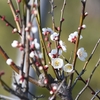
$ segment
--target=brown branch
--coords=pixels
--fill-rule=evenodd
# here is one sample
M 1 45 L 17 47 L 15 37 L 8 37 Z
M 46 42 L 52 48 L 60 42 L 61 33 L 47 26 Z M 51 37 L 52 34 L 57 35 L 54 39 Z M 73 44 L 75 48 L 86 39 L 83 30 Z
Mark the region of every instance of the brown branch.
M 62 26 L 62 23 L 64 19 L 63 18 L 65 8 L 66 4 L 66 0 L 64 0 L 63 5 L 61 11 L 60 22 L 60 26 L 59 35 L 59 39 L 60 41 L 60 36 L 61 32 L 62 28 L 61 30 Z
M 26 61 L 25 70 L 25 74 L 26 82 L 25 80 L 26 85 L 25 83 L 26 87 L 26 92 L 28 93 L 29 85 L 28 79 L 30 66 L 29 54 L 30 50 L 29 51 L 30 47 L 30 42 L 28 38 L 29 35 L 30 37 L 30 30 L 26 32 L 26 49 L 25 47 L 26 51 L 26 56 L 25 63 Z M 27 23 L 26 28 L 31 19 L 30 10 L 31 9 L 27 8 L 27 13 L 26 17 L 27 16 L 26 23 L 26 25 Z M 28 95 L 28 94 L 27 94 L 27 95 Z
M 8 0 L 8 3 L 13 15 L 15 22 L 19 32 L 21 32 L 21 30 L 20 25 L 18 20 L 16 20 L 17 15 L 15 11 L 14 4 L 13 6 L 12 0 Z
M 94 73 L 96 69 L 97 69 L 100 64 L 100 57 L 99 59 L 95 66 L 88 79 L 86 84 L 81 91 L 80 91 L 75 99 L 75 100 L 79 100 L 78 99 L 80 96 L 85 90 L 88 86 Z M 100 99 L 100 98 L 99 97 L 99 99 Z
M 79 42 L 82 29 L 83 22 L 86 16 L 85 15 L 85 11 L 86 1 L 84 1 L 82 0 L 82 6 L 83 4 L 82 13 L 80 19 L 79 27 L 77 40 L 76 41 L 74 52 L 73 63 L 72 63 L 75 70 L 75 66 L 77 58 L 77 53 Z M 71 87 L 73 79 L 73 75 L 75 74 L 72 74 L 70 78 L 68 86 Z
M 100 90 L 98 91 L 97 91 L 91 99 L 92 100 L 94 100 L 96 97 L 100 92 Z
M 16 0 L 17 10 L 18 11 L 17 14 L 19 18 L 20 27 L 21 25 L 22 27 L 22 23 L 21 14 L 20 3 L 18 3 L 18 0 Z
M 34 80 L 30 75 L 28 78 L 28 79 L 30 82 L 38 86 L 42 87 L 43 86 L 39 83 L 38 82 L 35 78 Z M 9 59 L 9 57 L 8 56 L 2 48 L 0 45 L 0 55 L 2 55 L 5 60 Z M 14 62 L 13 64 L 12 62 L 11 67 L 15 72 L 19 74 L 20 70 L 20 68 L 18 68 L 18 67 Z
M 9 25 L 7 26 L 10 26 L 12 29 L 16 28 L 6 19 L 2 17 L 5 17 L 0 15 L 0 18 L 5 22 Z M 17 32 L 21 37 L 21 34 L 18 30 Z M 2 19 L 2 18 L 3 18 L 4 19 Z
M 41 28 L 41 24 L 39 19 L 40 17 L 39 17 L 39 12 L 38 15 L 36 16 L 36 21 L 37 21 L 38 29 L 39 29 L 40 41 L 41 42 L 41 46 L 43 50 L 45 50 L 47 56 L 49 61 L 48 61 L 51 64 L 51 60 L 48 54 L 48 51 L 45 44 L 45 41 L 44 41 L 43 35 L 42 35 L 42 28 Z M 57 76 L 56 71 L 54 69 L 53 66 L 52 66 L 53 71 L 56 77 L 58 78 L 58 76 Z M 45 74 L 47 76 L 46 73 Z M 43 59 L 46 60 L 46 59 Z M 45 63 L 47 63 L 45 62 Z M 45 58 L 45 57 L 44 57 Z
M 49 0 L 51 6 L 51 10 L 50 13 L 52 17 L 52 22 L 53 32 L 55 29 L 55 25 L 54 12 L 54 0 Z
M 93 55 L 95 52 L 100 42 L 100 38 L 95 45 L 88 59 L 85 63 L 82 70 L 78 76 L 75 80 L 73 86 L 72 84 L 72 89 L 74 87 L 78 80 L 84 73 L 89 62 L 93 56 Z
M 85 84 L 87 83 L 80 75 L 79 79 Z M 88 87 L 94 94 L 95 92 L 92 87 L 88 85 Z M 75 69 L 76 74 L 79 76 L 79 74 Z M 97 95 L 98 99 L 100 99 L 99 95 Z

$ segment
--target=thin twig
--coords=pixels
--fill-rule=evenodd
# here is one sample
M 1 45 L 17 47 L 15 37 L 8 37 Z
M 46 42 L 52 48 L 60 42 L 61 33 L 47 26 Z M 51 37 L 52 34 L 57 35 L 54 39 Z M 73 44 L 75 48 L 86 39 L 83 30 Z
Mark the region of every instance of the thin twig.
M 99 90 L 96 92 L 95 93 L 91 99 L 92 100 L 94 100 L 98 94 L 99 92 L 100 94 L 100 90 Z
M 80 75 L 80 78 L 79 78 L 85 85 L 86 83 L 86 82 Z M 95 92 L 92 87 L 88 85 L 88 87 L 94 94 Z M 76 73 L 79 77 L 79 72 L 78 74 L 77 70 L 75 70 Z M 99 95 L 97 95 L 98 99 L 100 99 Z
M 80 91 L 75 99 L 75 100 L 79 100 L 78 99 L 80 96 L 85 90 L 88 86 L 93 75 L 95 71 L 98 67 L 100 64 L 100 57 L 99 59 L 95 66 L 88 79 L 86 84 L 81 91 Z
M 16 99 L 3 95 L 0 94 L 0 99 L 7 100 L 16 100 Z
M 16 21 L 17 14 L 16 14 L 14 6 L 12 2 L 12 0 L 8 0 L 8 3 L 12 12 L 15 22 L 19 32 L 21 32 L 21 28 L 20 27 L 19 21 Z
M 21 11 L 20 7 L 20 3 L 18 3 L 18 0 L 16 0 L 17 10 L 18 10 L 17 14 L 19 18 L 19 22 L 21 27 L 22 25 L 21 13 L 20 11 Z
M 16 28 L 5 18 L 3 18 L 3 16 L 0 15 L 1 20 L 2 18 L 4 19 L 2 20 L 8 24 L 8 27 L 9 25 L 12 29 Z M 18 30 L 17 32 L 21 37 L 21 34 Z
M 63 5 L 61 11 L 60 22 L 60 26 L 59 35 L 59 39 L 60 41 L 60 36 L 62 28 L 62 23 L 64 19 L 63 19 L 65 7 L 66 5 L 66 0 L 64 0 L 63 3 Z
M 48 54 L 48 51 L 46 47 L 45 42 L 43 38 L 42 32 L 41 23 L 39 17 L 40 19 L 40 14 L 38 12 L 38 15 L 36 17 L 38 28 L 39 29 L 40 41 L 42 45 L 41 44 L 42 47 L 45 51 L 49 61 L 48 61 L 51 65 L 51 60 Z M 57 79 L 58 77 L 57 75 L 56 72 L 53 67 L 51 68 L 53 69 L 55 76 L 56 74 Z M 46 59 L 45 58 L 45 60 L 46 60 Z M 46 76 L 47 76 L 47 75 L 46 74 Z
M 79 42 L 82 29 L 83 22 L 86 16 L 85 15 L 85 11 L 86 1 L 84 1 L 82 0 L 82 6 L 83 4 L 82 13 L 80 19 L 79 27 L 77 40 L 76 41 L 74 52 L 73 63 L 72 63 L 75 70 L 75 66 L 77 58 L 77 53 Z M 75 74 L 72 74 L 70 78 L 68 86 L 71 87 L 73 79 L 73 75 Z
M 52 22 L 53 32 L 55 29 L 55 25 L 54 12 L 54 0 L 49 0 L 51 6 L 51 10 L 50 13 L 52 17 Z
M 73 89 L 78 80 L 84 73 L 89 62 L 93 56 L 93 55 L 95 52 L 100 42 L 100 38 L 95 45 L 87 61 L 86 61 L 82 70 L 78 76 L 75 80 L 72 86 Z

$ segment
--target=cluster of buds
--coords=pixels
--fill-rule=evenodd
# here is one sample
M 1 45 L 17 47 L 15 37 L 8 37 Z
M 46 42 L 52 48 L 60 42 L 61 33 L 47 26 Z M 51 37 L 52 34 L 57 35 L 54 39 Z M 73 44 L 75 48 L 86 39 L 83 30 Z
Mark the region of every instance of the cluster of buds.
M 24 46 L 19 42 L 16 40 L 14 40 L 11 44 L 12 47 L 15 48 L 19 48 L 21 51 L 24 50 Z
M 51 86 L 50 94 L 53 95 L 57 89 L 58 88 L 58 84 L 54 83 L 52 83 Z

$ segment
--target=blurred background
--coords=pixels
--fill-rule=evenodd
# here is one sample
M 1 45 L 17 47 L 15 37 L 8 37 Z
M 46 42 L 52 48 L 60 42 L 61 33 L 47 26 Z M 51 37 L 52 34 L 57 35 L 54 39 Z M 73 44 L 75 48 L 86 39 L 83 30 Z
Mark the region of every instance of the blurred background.
M 95 44 L 100 37 L 100 0 L 87 0 L 86 9 L 86 10 L 89 14 L 86 18 L 84 22 L 85 25 L 86 23 L 86 29 L 82 31 L 82 34 L 83 38 L 80 43 L 79 47 L 84 47 L 88 54 L 88 56 L 89 56 Z M 71 54 L 71 50 L 72 52 L 74 48 L 74 45 L 69 42 L 68 43 L 68 38 L 69 34 L 77 30 L 79 23 L 79 19 L 81 14 L 82 6 L 80 0 L 67 0 L 64 16 L 65 21 L 63 22 L 61 38 L 66 44 L 67 46 L 67 53 L 63 55 L 65 55 L 67 59 L 69 59 Z M 10 57 L 12 59 L 16 62 L 16 61 L 21 58 L 17 56 L 18 51 L 10 46 L 13 40 L 19 39 L 19 36 L 16 34 L 12 34 L 12 30 L 11 28 L 6 26 L 5 24 L 6 23 L 1 20 L 0 21 L 0 44 L 5 51 Z M 5 75 L 1 78 L 10 86 L 11 85 L 12 77 L 12 69 L 8 66 L 6 64 L 5 60 L 3 59 L 1 55 L 0 56 L 0 71 L 5 71 Z M 15 24 L 13 19 L 12 14 L 6 0 L 0 0 L 0 15 L 4 15 L 8 21 L 14 25 L 15 27 Z M 93 57 L 89 63 L 86 70 L 85 74 L 81 77 L 83 77 L 85 81 L 89 76 L 96 63 L 100 56 L 100 45 L 99 45 Z M 91 86 L 95 91 L 100 90 L 100 80 L 99 76 L 100 72 L 100 65 L 97 70 L 96 70 L 90 83 Z M 58 7 L 54 10 L 55 22 L 55 23 L 58 28 L 59 24 L 60 16 L 60 11 L 63 3 L 62 0 L 54 0 L 56 6 Z M 84 85 L 81 81 L 78 81 L 78 82 L 73 91 L 72 91 L 73 97 L 74 99 L 80 90 L 81 90 Z M 86 89 L 79 99 L 80 100 L 85 100 L 83 99 L 90 100 L 93 95 L 92 95 L 90 90 L 88 89 Z M 51 16 L 47 13 L 46 12 L 47 16 L 47 17 L 45 21 L 46 24 L 42 26 L 45 27 L 51 27 L 52 29 L 52 25 Z M 45 94 L 46 98 L 49 95 L 49 91 L 48 93 L 47 90 L 43 89 L 39 90 L 41 88 L 38 88 L 36 92 L 37 95 L 44 94 Z M 76 67 L 78 70 L 78 72 L 80 72 L 84 64 L 84 63 L 77 59 L 77 62 Z M 0 84 L 0 94 L 9 95 L 9 93 L 5 92 L 1 86 Z M 50 4 L 48 7 L 48 11 L 50 11 Z M 43 99 L 43 100 L 47 100 L 47 98 Z M 75 75 L 74 78 L 78 76 L 76 75 Z M 98 100 L 98 97 L 97 99 L 94 100 Z M 41 0 L 43 1 L 45 0 Z M 18 59 L 16 59 L 17 57 Z

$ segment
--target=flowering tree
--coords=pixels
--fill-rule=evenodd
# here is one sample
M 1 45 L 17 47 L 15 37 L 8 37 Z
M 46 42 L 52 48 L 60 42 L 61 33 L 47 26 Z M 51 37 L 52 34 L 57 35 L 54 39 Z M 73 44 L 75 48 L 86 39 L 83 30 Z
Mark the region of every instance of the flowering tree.
M 86 27 L 85 23 L 84 25 L 83 23 L 85 19 L 88 14 L 85 10 L 86 4 L 86 0 L 81 0 L 82 6 L 82 10 L 80 18 L 80 22 L 79 25 L 78 30 L 70 34 L 69 33 L 68 41 L 72 43 L 74 46 L 74 51 L 73 49 L 69 61 L 63 54 L 64 51 L 67 55 L 67 47 L 66 43 L 62 40 L 61 39 L 61 34 L 63 34 L 62 29 L 62 25 L 64 21 L 64 15 L 66 4 L 66 0 L 63 0 L 60 17 L 59 27 L 58 28 L 55 24 L 54 10 L 56 7 L 54 3 L 54 0 L 49 0 L 51 6 L 51 10 L 49 12 L 50 16 L 51 14 L 52 22 L 52 28 L 47 28 L 49 27 L 43 28 L 41 26 L 41 9 L 40 0 L 37 1 L 33 0 L 33 1 L 30 6 L 29 1 L 31 0 L 16 0 L 17 8 L 15 11 L 15 7 L 12 1 L 13 0 L 8 0 L 8 3 L 13 15 L 15 23 L 16 23 L 16 27 L 13 26 L 5 17 L 0 15 L 1 20 L 5 22 L 7 26 L 9 26 L 13 29 L 12 33 L 16 33 L 20 36 L 20 41 L 16 40 L 15 40 L 10 44 L 14 48 L 18 48 L 21 52 L 22 53 L 21 58 L 21 63 L 19 67 L 6 53 L 0 45 L 0 53 L 6 61 L 7 64 L 14 70 L 15 76 L 18 76 L 19 80 L 14 77 L 14 89 L 10 88 L 4 81 L 1 76 L 4 75 L 4 72 L 0 71 L 0 81 L 5 90 L 21 99 L 22 100 L 29 100 L 28 94 L 30 94 L 33 98 L 33 100 L 38 100 L 36 99 L 44 98 L 45 100 L 44 94 L 37 96 L 33 93 L 29 92 L 29 82 L 30 82 L 35 85 L 42 88 L 46 88 L 50 94 L 48 98 L 48 100 L 57 100 L 57 96 L 58 97 L 62 100 L 73 100 L 72 92 L 75 86 L 79 80 L 83 82 L 85 84 L 83 88 L 80 91 L 75 98 L 75 100 L 78 100 L 84 91 L 88 88 L 92 91 L 93 97 L 90 99 L 93 100 L 97 97 L 99 100 L 100 98 L 99 94 L 98 96 L 99 91 L 96 92 L 89 84 L 94 73 L 100 63 L 100 59 L 99 58 L 88 78 L 86 82 L 82 77 L 82 76 L 85 72 L 88 64 L 92 57 L 100 42 L 100 39 L 98 40 L 93 49 L 90 55 L 88 55 L 85 49 L 85 48 L 79 46 L 79 43 L 83 37 L 81 33 Z M 77 59 L 81 61 L 85 61 L 81 71 L 79 72 L 76 65 Z M 29 74 L 31 66 L 33 68 L 36 73 L 37 77 L 38 78 L 32 78 Z M 5 96 L 1 95 L 1 98 L 12 100 L 14 100 L 14 98 L 12 98 Z M 36 19 L 38 27 L 32 24 L 34 19 Z M 39 42 L 38 39 L 34 36 L 36 36 L 37 30 L 39 33 Z M 74 74 L 78 74 L 76 78 L 74 78 Z M 48 71 L 51 69 L 52 73 Z M 22 5 L 22 9 L 20 8 Z M 51 74 L 53 73 L 54 75 Z

